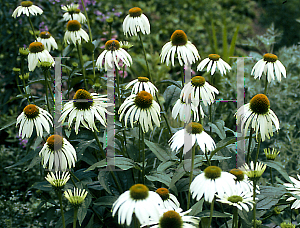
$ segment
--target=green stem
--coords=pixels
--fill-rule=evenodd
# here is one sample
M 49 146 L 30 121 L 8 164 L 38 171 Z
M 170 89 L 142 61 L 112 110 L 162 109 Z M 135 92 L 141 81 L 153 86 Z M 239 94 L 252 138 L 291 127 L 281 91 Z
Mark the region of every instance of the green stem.
M 209 159 L 207 154 L 207 150 L 205 148 L 205 156 L 207 161 L 207 165 L 210 166 L 211 166 L 211 164 L 210 159 Z
M 37 37 L 35 33 L 34 27 L 30 18 L 30 16 L 26 17 L 28 18 L 31 28 L 33 32 L 33 34 L 35 41 L 37 41 Z
M 91 43 L 92 43 L 93 40 L 91 28 L 87 12 L 85 6 L 84 2 L 85 1 L 81 0 L 82 6 L 83 7 L 85 16 L 87 20 L 87 23 L 89 31 L 89 35 Z M 95 80 L 95 61 L 94 54 L 94 50 L 93 48 L 92 55 L 93 70 L 93 74 Z
M 21 89 L 19 85 L 18 79 L 18 75 L 16 72 L 16 81 L 17 87 L 19 91 L 20 95 L 22 95 L 23 94 Z M 23 76 L 22 75 L 22 77 L 23 77 Z
M 48 90 L 48 88 L 47 83 L 48 85 L 47 80 L 48 82 L 47 77 L 47 71 L 45 70 L 43 70 L 43 72 L 45 80 L 45 86 L 46 100 L 48 111 L 50 114 L 51 112 L 51 111 L 49 103 Z
M 142 147 L 141 145 L 142 160 L 143 167 L 142 170 L 142 184 L 145 184 L 145 150 L 144 135 L 144 131 L 143 133 L 142 129 L 140 125 L 141 131 L 141 138 L 142 142 L 141 140 Z
M 77 40 L 76 45 L 78 53 L 79 61 L 80 59 L 80 64 L 82 69 L 82 73 L 84 78 L 85 90 L 88 90 L 88 88 L 86 80 L 86 74 L 83 62 L 83 58 L 81 46 L 78 42 Z
M 271 184 L 274 185 L 272 174 L 272 168 L 270 166 L 270 174 Z
M 138 32 L 139 37 L 141 45 L 142 45 L 143 52 L 146 64 L 149 77 L 150 81 L 154 84 L 154 80 L 153 82 L 151 74 L 149 67 L 149 65 L 147 59 L 145 50 L 142 39 L 140 32 Z M 161 110 L 163 110 L 163 113 L 162 111 L 162 116 L 164 117 L 170 136 L 172 136 L 172 132 L 166 116 L 165 113 L 165 112 L 162 108 L 162 107 L 159 101 L 157 94 L 155 92 L 155 95 L 157 102 L 159 105 Z
M 184 87 L 184 83 L 185 79 L 184 74 L 184 66 L 182 66 L 180 67 L 181 71 L 181 77 L 182 83 L 182 87 Z
M 73 228 L 76 228 L 77 217 L 78 211 L 78 207 L 74 207 L 74 213 L 73 224 Z
M 116 65 L 115 70 L 116 74 L 117 88 L 118 102 L 119 108 L 121 105 L 121 101 L 120 88 L 119 83 L 120 85 L 119 80 L 119 73 Z
M 258 139 L 258 143 L 256 155 L 254 165 L 254 170 L 256 168 L 256 164 L 258 160 L 259 151 L 261 142 L 261 136 L 259 133 Z
M 211 227 L 212 218 L 213 212 L 214 207 L 215 197 L 214 197 L 211 203 L 210 212 L 210 216 L 209 223 L 208 227 Z
M 103 159 L 106 158 L 106 154 L 104 150 L 98 137 L 95 131 L 93 131 L 94 137 L 96 141 L 101 152 L 102 157 Z
M 254 201 L 253 208 L 253 227 L 256 228 L 256 181 L 254 178 L 253 183 L 253 203 Z
M 189 180 L 189 184 L 188 199 L 187 206 L 187 210 L 189 210 L 190 206 L 190 199 L 191 197 L 190 186 L 193 179 L 193 172 L 194 166 L 195 150 L 195 144 L 192 148 L 192 155 L 191 164 L 191 168 Z
M 54 97 L 51 86 L 49 82 L 49 80 L 47 80 L 47 84 L 49 89 L 52 100 L 54 103 Z M 47 78 L 48 78 L 48 74 L 49 75 L 50 79 L 50 82 L 52 80 L 50 74 L 50 71 L 47 71 L 49 74 L 48 73 Z
M 30 104 L 29 95 L 28 93 L 27 95 L 26 86 L 25 80 L 24 76 L 25 78 L 24 67 L 24 59 L 25 58 L 21 57 L 21 72 L 23 85 L 24 89 L 24 93 L 26 96 L 28 103 L 29 104 Z
M 253 128 L 250 129 L 250 134 L 249 138 L 248 147 L 247 157 L 246 160 L 248 165 L 249 165 L 250 159 L 250 154 L 251 144 L 252 140 Z
M 267 79 L 267 76 L 266 74 L 266 79 L 265 84 L 264 93 L 266 96 L 268 83 Z
M 109 25 L 109 40 L 111 40 L 112 36 L 112 23 L 108 23 Z
M 233 207 L 233 219 L 232 228 L 238 228 L 238 211 L 237 207 Z
M 67 227 L 65 225 L 64 211 L 63 209 L 62 198 L 62 194 L 60 188 L 58 191 L 57 189 L 57 194 L 59 199 L 60 207 L 62 219 L 63 228 Z

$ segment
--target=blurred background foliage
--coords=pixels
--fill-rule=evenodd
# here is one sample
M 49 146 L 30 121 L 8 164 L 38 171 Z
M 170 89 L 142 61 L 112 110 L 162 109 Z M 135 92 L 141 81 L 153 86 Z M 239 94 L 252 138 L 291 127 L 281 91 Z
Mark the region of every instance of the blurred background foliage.
M 253 56 L 252 60 L 245 60 L 245 104 L 256 94 L 262 92 L 263 81 L 254 80 L 250 73 L 253 66 L 265 52 L 272 50 L 287 68 L 287 79 L 283 78 L 281 83 L 272 82 L 269 88 L 268 93 L 271 104 L 271 108 L 277 115 L 280 121 L 281 130 L 272 138 L 263 143 L 262 147 L 273 147 L 282 151 L 278 159 L 283 164 L 290 175 L 295 175 L 299 170 L 299 145 L 300 141 L 299 136 L 300 126 L 299 121 L 299 93 L 300 49 L 297 45 L 300 39 L 300 24 L 296 20 L 299 16 L 299 0 L 213 0 L 186 0 L 112 1 L 91 1 L 85 0 L 93 35 L 98 44 L 95 51 L 95 59 L 100 54 L 109 35 L 109 27 L 105 19 L 113 17 L 112 36 L 117 39 L 130 41 L 134 46 L 129 51 L 134 60 L 132 67 L 127 69 L 128 77 L 122 81 L 126 83 L 133 79 L 146 73 L 145 63 L 137 37 L 125 38 L 122 29 L 122 23 L 129 9 L 135 6 L 141 7 L 151 23 L 151 35 L 143 36 L 150 66 L 155 83 L 169 79 L 180 80 L 180 70 L 178 66 L 172 67 L 161 64 L 159 55 L 163 45 L 170 40 L 171 34 L 178 29 L 184 30 L 190 41 L 195 43 L 203 60 L 209 53 L 219 53 L 233 65 L 233 71 L 225 77 L 215 76 L 215 84 L 224 100 L 236 98 L 236 62 L 232 59 L 228 59 L 230 51 L 236 56 Z M 40 192 L 31 188 L 36 181 L 43 181 L 40 172 L 39 166 L 26 170 L 29 162 L 16 166 L 28 152 L 24 146 L 31 142 L 19 140 L 15 122 L 17 117 L 24 107 L 24 99 L 18 96 L 19 72 L 12 69 L 20 67 L 20 57 L 18 53 L 20 47 L 27 47 L 32 41 L 29 24 L 24 16 L 15 19 L 10 15 L 20 2 L 13 0 L 1 0 L 0 5 L 1 36 L 0 43 L 0 127 L 0 174 L 0 221 L 4 221 L 0 225 L 4 227 L 40 227 L 47 223 L 47 210 L 40 208 Z M 62 56 L 64 48 L 63 39 L 66 23 L 62 19 L 62 11 L 60 7 L 73 1 L 50 0 L 34 2 L 44 10 L 43 15 L 31 18 L 37 31 L 48 29 L 57 41 L 59 49 L 53 52 L 51 56 Z M 236 104 L 232 102 L 218 102 L 214 107 L 214 121 L 222 120 L 228 128 L 235 130 L 235 120 L 233 116 L 236 110 Z M 44 104 L 44 94 L 42 88 L 42 72 L 39 68 L 30 73 L 29 82 L 32 93 L 42 99 L 37 100 L 38 104 Z M 80 84 L 76 79 L 76 71 L 79 71 L 76 51 L 74 51 L 69 54 L 71 58 L 63 62 L 67 67 L 63 68 L 64 73 L 75 72 L 72 86 L 68 92 L 76 91 Z M 95 79 L 90 69 L 88 72 L 91 84 L 99 82 L 99 76 L 103 76 L 105 72 L 97 70 Z M 161 93 L 160 100 L 167 100 L 163 96 L 163 92 L 169 84 L 161 82 L 158 87 Z M 225 148 L 222 152 L 224 156 L 234 156 L 234 148 Z M 91 53 L 88 47 L 84 46 L 85 61 L 91 61 Z M 159 141 L 162 134 L 153 132 L 152 136 Z M 172 102 L 168 101 L 167 110 L 170 117 Z M 172 121 L 172 128 L 181 127 L 177 121 Z M 231 167 L 235 164 L 233 159 L 231 164 L 224 162 L 225 167 Z M 231 44 L 235 33 L 237 36 L 236 43 Z M 192 68 L 196 74 L 197 62 Z M 214 138 L 220 139 L 218 134 L 214 132 Z M 99 213 L 105 215 L 100 206 Z M 229 50 L 232 45 L 236 50 Z M 102 85 L 99 91 L 104 92 Z M 88 163 L 88 158 L 82 161 Z

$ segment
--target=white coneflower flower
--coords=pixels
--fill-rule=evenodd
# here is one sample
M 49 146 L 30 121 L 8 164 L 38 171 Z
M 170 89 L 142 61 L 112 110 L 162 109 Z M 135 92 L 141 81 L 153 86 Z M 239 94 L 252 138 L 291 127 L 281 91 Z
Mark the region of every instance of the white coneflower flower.
M 236 189 L 230 194 L 226 193 L 221 197 L 217 195 L 217 197 L 220 199 L 215 199 L 219 202 L 230 205 L 239 209 L 239 210 L 243 210 L 244 208 L 248 213 L 249 209 L 249 208 L 253 209 L 253 205 L 254 203 L 252 195 L 253 195 L 251 191 L 241 191 L 237 189 Z
M 264 172 L 266 168 L 266 165 L 262 163 L 259 162 L 258 161 L 254 167 L 254 164 L 252 160 L 250 163 L 250 167 L 246 162 L 242 167 L 238 168 L 243 171 L 248 177 L 251 181 L 256 180 L 260 178 Z
M 280 228 L 296 228 L 296 225 L 291 223 L 292 222 L 283 222 L 280 224 Z
M 64 191 L 64 195 L 68 200 L 74 207 L 78 207 L 82 204 L 86 197 L 88 193 L 85 189 L 79 189 L 74 187 L 73 193 L 71 189 Z
M 70 128 L 74 120 L 76 119 L 75 124 L 75 133 L 78 134 L 80 124 L 82 124 L 84 127 L 93 131 L 98 131 L 98 130 L 95 124 L 95 119 L 100 121 L 103 126 L 106 126 L 106 113 L 112 114 L 105 109 L 109 106 L 114 104 L 105 103 L 107 100 L 106 95 L 102 96 L 95 93 L 90 93 L 83 89 L 79 89 L 75 94 L 72 100 L 66 103 L 63 109 L 62 114 L 59 121 L 63 123 L 68 115 L 68 127 Z
M 58 189 L 62 189 L 68 181 L 70 177 L 70 174 L 68 172 L 64 172 L 56 171 L 54 175 L 54 172 L 49 172 L 45 178 L 53 187 Z
M 63 17 L 65 21 L 76 20 L 80 22 L 81 23 L 85 23 L 87 20 L 84 14 L 82 13 L 81 12 L 79 8 L 78 10 L 79 4 L 75 4 L 71 3 L 70 5 L 63 6 L 60 8 L 66 12 L 63 15 Z
M 278 154 L 281 152 L 276 150 L 278 149 L 273 148 L 271 151 L 271 148 L 265 148 L 264 151 L 265 155 L 268 161 L 269 160 L 275 160 L 275 159 L 278 155 Z
M 217 68 L 218 68 L 220 72 L 223 76 L 223 74 L 227 75 L 226 74 L 227 69 L 229 72 L 231 69 L 230 65 L 220 58 L 220 55 L 216 54 L 209 54 L 208 58 L 206 58 L 200 62 L 200 63 L 197 68 L 198 71 L 202 71 L 202 70 L 207 64 L 207 71 L 208 73 L 211 69 L 211 74 L 212 76 L 215 72 Z
M 194 103 L 197 107 L 200 103 L 201 98 L 205 106 L 209 105 L 213 103 L 215 98 L 215 93 L 219 95 L 219 91 L 216 88 L 212 86 L 207 82 L 206 81 L 204 77 L 200 76 L 194 76 L 189 83 L 185 84 L 185 85 L 181 92 L 180 96 L 183 101 L 187 103 L 190 96 L 190 98 L 192 103 Z
M 178 61 L 181 66 L 195 63 L 199 58 L 200 60 L 200 56 L 197 49 L 188 39 L 184 31 L 180 30 L 176 30 L 172 35 L 171 37 L 171 41 L 165 44 L 162 49 L 161 55 L 161 60 L 162 64 L 165 60 L 167 65 L 168 66 L 170 62 L 170 58 L 171 58 L 172 66 L 176 65 L 175 64 L 175 54 L 177 54 Z
M 34 71 L 35 67 L 41 63 L 39 62 L 47 62 L 51 63 L 52 66 L 54 66 L 54 62 L 55 63 L 53 58 L 47 50 L 46 50 L 44 45 L 40 42 L 32 42 L 29 46 L 29 50 L 30 52 L 28 56 L 28 65 L 29 71 Z
M 163 201 L 163 205 L 165 208 L 166 209 L 172 209 L 174 210 L 180 207 L 180 204 L 175 196 L 169 192 L 169 190 L 165 188 L 158 188 L 156 191 L 156 193 L 158 193 L 162 199 Z
M 75 167 L 75 163 L 77 159 L 76 151 L 75 150 L 73 146 L 64 138 L 59 135 L 51 135 L 47 140 L 47 141 L 44 145 L 39 154 L 42 158 L 42 163 L 44 168 L 46 168 L 50 170 L 60 171 L 64 171 L 68 168 L 71 169 L 69 168 Z
M 286 79 L 286 70 L 282 63 L 279 61 L 277 56 L 273 54 L 269 53 L 267 53 L 262 57 L 264 58 L 260 60 L 256 63 L 251 72 L 251 75 L 254 75 L 254 78 L 261 78 L 263 71 L 266 75 L 267 73 L 267 79 L 270 84 L 271 80 L 275 80 L 274 75 L 274 70 L 275 72 L 275 77 L 276 75 L 278 81 L 281 81 L 281 73 Z
M 184 152 L 184 154 L 188 152 L 192 147 L 195 144 L 196 140 L 201 149 L 205 154 L 206 151 L 213 151 L 215 148 L 215 143 L 213 139 L 204 131 L 203 127 L 200 123 L 192 122 L 191 122 L 183 129 L 178 131 L 173 135 L 169 141 L 169 142 L 171 149 L 177 153 L 182 146 L 184 146 L 183 154 Z M 188 134 L 191 139 L 191 143 L 185 143 L 185 135 Z
M 125 222 L 129 226 L 131 222 L 133 213 L 135 213 L 136 218 L 138 219 L 141 224 L 147 224 L 150 220 L 159 220 L 160 212 L 163 208 L 163 202 L 159 195 L 153 191 L 149 191 L 148 187 L 142 184 L 135 184 L 127 191 L 121 194 L 118 199 L 114 203 L 112 209 L 112 216 L 114 216 L 118 210 L 118 224 L 125 224 Z
M 172 116 L 175 120 L 178 115 L 179 115 L 181 121 L 188 123 L 190 122 L 192 113 L 193 113 L 193 121 L 199 121 L 199 113 L 198 109 L 199 107 L 201 118 L 205 117 L 204 116 L 204 113 L 200 104 L 199 103 L 198 107 L 192 103 L 190 100 L 188 104 L 181 99 L 183 98 L 179 98 L 176 102 L 172 110 Z
M 99 69 L 101 69 L 104 61 L 105 72 L 109 67 L 112 68 L 114 63 L 119 71 L 120 69 L 119 63 L 120 61 L 124 64 L 129 67 L 132 63 L 132 59 L 130 55 L 122 48 L 120 48 L 120 44 L 119 41 L 115 40 L 108 40 L 105 45 L 105 49 L 99 56 L 97 60 L 96 65 Z
M 138 78 L 128 83 L 126 87 L 124 88 L 127 89 L 133 85 L 132 92 L 130 93 L 135 94 L 136 94 L 142 91 L 145 91 L 149 93 L 153 96 L 155 96 L 155 94 L 158 90 L 149 80 L 147 77 L 138 77 Z
M 181 208 L 177 208 L 176 210 L 163 210 L 158 220 L 152 220 L 147 224 L 142 224 L 141 228 L 142 227 L 146 227 L 150 226 L 152 228 L 171 228 L 169 227 L 176 228 L 198 228 L 199 226 L 200 218 L 192 216 L 188 216 L 185 214 L 188 214 L 191 210 L 191 209 L 183 213 Z
M 191 184 L 190 189 L 193 198 L 195 198 L 195 196 L 197 201 L 199 201 L 204 194 L 204 198 L 206 202 L 207 201 L 211 203 L 215 195 L 215 193 L 217 193 L 219 197 L 223 197 L 224 194 L 228 194 L 230 195 L 234 190 L 235 186 L 235 182 L 234 180 L 235 176 L 227 172 L 222 171 L 219 167 L 215 166 L 208 166 L 202 173 L 195 177 Z
M 19 130 L 19 134 L 22 138 L 22 139 L 26 138 L 30 138 L 33 132 L 35 126 L 36 130 L 37 136 L 42 137 L 43 135 L 43 128 L 49 135 L 50 129 L 50 125 L 53 126 L 52 120 L 52 116 L 46 111 L 33 104 L 29 104 L 24 108 L 22 113 L 18 116 L 17 120 L 16 125 L 20 124 Z
M 153 96 L 149 93 L 145 91 L 142 91 L 137 94 L 131 94 L 124 102 L 120 107 L 118 111 L 120 115 L 119 120 L 121 121 L 124 115 L 125 115 L 124 119 L 125 125 L 126 128 L 127 126 L 127 120 L 130 118 L 131 127 L 133 128 L 133 126 L 134 122 L 138 121 L 140 124 L 142 128 L 143 132 L 148 132 L 149 128 L 153 130 L 152 120 L 154 122 L 156 126 L 160 127 L 160 107 L 157 102 L 153 100 Z
M 250 123 L 252 128 L 256 131 L 256 139 L 258 136 L 259 131 L 263 142 L 267 136 L 268 140 L 273 134 L 272 124 L 274 124 L 277 131 L 279 130 L 279 121 L 277 117 L 274 112 L 270 108 L 270 103 L 266 95 L 262 94 L 256 94 L 250 101 L 250 103 L 240 107 L 235 114 L 237 120 L 237 124 L 241 124 L 241 129 L 244 129 L 244 135 L 246 135 L 248 130 Z
M 294 184 L 288 183 L 283 184 L 286 186 L 288 191 L 289 191 L 293 194 L 299 197 L 300 197 L 300 175 L 298 174 L 297 173 L 298 180 L 293 177 L 289 176 L 290 179 L 293 183 Z M 290 196 L 287 200 L 288 201 L 294 201 L 291 207 L 291 209 L 299 209 L 300 207 L 300 200 L 299 200 L 295 197 L 294 196 Z
M 42 43 L 48 51 L 51 51 L 51 49 L 58 49 L 57 43 L 56 42 L 52 35 L 47 31 L 42 31 L 44 32 L 40 32 L 40 34 L 38 38 L 37 37 L 37 41 Z
M 66 42 L 68 44 L 73 43 L 74 45 L 81 44 L 82 40 L 84 40 L 87 42 L 89 41 L 89 37 L 87 33 L 81 28 L 81 25 L 79 21 L 75 20 L 70 20 L 67 24 L 67 29 L 64 36 L 64 42 Z
M 43 12 L 43 10 L 37 6 L 33 5 L 34 4 L 30 1 L 22 1 L 20 6 L 17 7 L 14 11 L 12 15 L 14 18 L 18 17 L 22 14 L 24 14 L 28 16 L 28 18 L 30 14 L 34 16 L 38 14 L 42 14 Z
M 238 189 L 244 192 L 252 192 L 253 190 L 253 186 L 251 182 L 249 180 L 247 176 L 242 170 L 238 169 L 233 169 L 229 172 L 235 176 L 235 182 L 237 189 Z M 257 185 L 256 191 L 259 193 L 259 188 Z
M 137 36 L 138 31 L 139 32 L 141 32 L 144 34 L 150 34 L 150 24 L 148 18 L 143 14 L 142 10 L 138 7 L 134 7 L 129 10 L 129 13 L 125 18 L 123 22 L 123 27 L 124 35 L 127 36 Z

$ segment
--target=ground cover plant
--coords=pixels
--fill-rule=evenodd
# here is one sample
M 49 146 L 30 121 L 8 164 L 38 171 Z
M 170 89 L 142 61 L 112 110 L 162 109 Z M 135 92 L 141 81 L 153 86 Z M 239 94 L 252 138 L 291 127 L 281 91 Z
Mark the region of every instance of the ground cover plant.
M 288 12 L 295 12 L 295 1 L 235 1 L 229 0 L 207 1 L 123 1 L 118 3 L 97 1 L 25 1 L 2 1 L 1 6 L 2 33 L 1 74 L 1 187 L 0 215 L 3 227 L 234 227 L 299 227 L 298 209 L 300 205 L 299 191 L 298 118 L 299 56 L 298 36 L 286 42 L 290 29 L 280 26 L 280 20 L 270 21 L 259 35 L 252 24 L 269 15 L 266 7 L 276 10 L 281 7 Z M 293 27 L 299 27 L 296 14 L 291 14 Z

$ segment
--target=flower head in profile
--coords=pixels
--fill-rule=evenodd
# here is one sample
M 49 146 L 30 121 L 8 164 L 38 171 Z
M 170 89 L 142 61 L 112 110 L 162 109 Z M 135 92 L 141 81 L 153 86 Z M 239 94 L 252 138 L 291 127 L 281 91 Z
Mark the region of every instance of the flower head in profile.
M 70 20 L 67 24 L 67 29 L 64 36 L 64 42 L 66 42 L 68 44 L 72 43 L 76 46 L 77 44 L 81 44 L 82 40 L 84 40 L 87 42 L 89 41 L 89 37 L 87 33 L 81 28 L 81 25 L 79 21 L 75 20 Z
M 158 220 L 156 220 L 152 219 L 148 224 L 144 224 L 140 227 L 162 228 L 195 228 L 193 227 L 198 228 L 199 226 L 200 218 L 186 215 L 187 214 L 191 211 L 191 209 L 183 213 L 181 208 L 178 208 L 174 210 L 165 210 L 161 211 L 161 214 Z
M 127 66 L 129 67 L 132 63 L 132 59 L 130 55 L 127 52 L 127 51 L 120 47 L 120 44 L 118 40 L 108 40 L 105 45 L 105 49 L 99 56 L 96 63 L 96 65 L 100 70 L 103 66 L 103 62 L 104 62 L 105 70 L 106 72 L 108 68 L 113 68 L 113 64 L 114 65 L 120 70 L 119 62 L 121 62 Z
M 40 32 L 40 34 L 38 38 L 37 37 L 37 41 L 42 43 L 46 49 L 46 50 L 51 51 L 51 49 L 58 49 L 57 43 L 56 42 L 52 35 L 47 31 L 42 31 L 44 32 Z
M 156 193 L 160 195 L 160 196 L 163 201 L 163 205 L 165 209 L 172 209 L 174 210 L 180 207 L 180 204 L 175 196 L 169 192 L 169 190 L 165 188 L 158 188 L 156 191 Z
M 145 36 L 145 34 L 150 34 L 150 24 L 148 19 L 143 13 L 142 9 L 138 7 L 134 7 L 129 10 L 129 13 L 125 18 L 123 22 L 123 27 L 124 35 L 127 36 L 137 36 L 138 34 L 138 32 L 142 32 Z
M 191 184 L 190 189 L 190 190 L 194 199 L 195 197 L 198 202 L 204 194 L 204 198 L 206 202 L 207 201 L 211 203 L 214 197 L 216 192 L 220 198 L 224 196 L 224 194 L 231 195 L 233 191 L 234 193 L 235 184 L 234 180 L 235 176 L 230 173 L 222 171 L 220 167 L 214 166 L 208 166 L 202 173 L 195 177 Z
M 106 126 L 106 113 L 111 114 L 105 108 L 113 104 L 106 103 L 107 100 L 106 95 L 102 96 L 95 93 L 90 93 L 83 89 L 79 89 L 75 94 L 72 100 L 65 104 L 59 121 L 63 124 L 68 115 L 68 127 L 70 128 L 73 122 L 75 122 L 75 133 L 78 135 L 80 123 L 86 128 L 93 131 L 98 131 L 98 130 L 95 124 L 95 120 L 97 120 L 104 126 Z
M 278 155 L 278 154 L 281 152 L 274 148 L 273 149 L 269 148 L 265 148 L 264 151 L 265 155 L 268 161 L 269 160 L 275 160 L 275 159 Z
M 127 121 L 130 117 L 130 123 L 132 128 L 133 128 L 133 124 L 137 121 L 138 121 L 142 128 L 143 132 L 148 132 L 149 129 L 153 130 L 153 126 L 152 121 L 153 121 L 155 125 L 159 127 L 160 125 L 160 107 L 151 94 L 145 91 L 142 91 L 137 94 L 131 94 L 124 102 L 120 107 L 118 111 L 120 115 L 119 120 L 121 121 L 124 116 L 125 127 L 127 127 Z
M 190 98 L 191 102 L 195 104 L 197 107 L 200 103 L 200 100 L 202 100 L 205 106 L 209 105 L 213 103 L 215 99 L 215 94 L 219 94 L 219 92 L 216 88 L 212 86 L 207 82 L 206 81 L 204 77 L 200 76 L 194 76 L 189 83 L 185 84 L 185 85 L 181 92 L 180 96 L 183 101 L 187 103 Z
M 226 71 L 230 71 L 231 69 L 230 65 L 220 58 L 220 55 L 216 54 L 209 54 L 208 58 L 206 58 L 200 62 L 200 63 L 197 68 L 198 71 L 202 71 L 202 70 L 206 65 L 207 67 L 207 72 L 211 71 L 211 75 L 213 75 L 218 68 L 221 74 L 222 75 L 226 75 Z
M 251 72 L 251 75 L 255 75 L 254 76 L 255 79 L 259 78 L 260 79 L 263 73 L 267 75 L 267 79 L 269 83 L 273 80 L 275 80 L 274 73 L 275 71 L 275 77 L 276 75 L 278 81 L 281 81 L 281 73 L 286 79 L 286 70 L 282 63 L 279 61 L 277 56 L 273 54 L 269 53 L 266 53 L 263 57 L 263 59 L 259 60 L 254 66 Z
M 280 225 L 281 228 L 294 228 L 297 226 L 289 222 L 288 223 L 286 222 L 282 222 Z
M 148 187 L 142 184 L 136 184 L 132 186 L 129 190 L 121 194 L 118 199 L 114 203 L 112 209 L 112 217 L 118 212 L 118 224 L 125 224 L 125 222 L 129 226 L 132 220 L 132 214 L 135 213 L 135 215 L 141 224 L 147 224 L 151 220 L 159 221 L 160 211 L 161 213 L 163 202 L 159 195 L 153 191 L 149 191 Z
M 53 187 L 53 188 L 58 189 L 63 189 L 63 188 L 68 181 L 70 177 L 70 174 L 68 172 L 64 172 L 56 171 L 55 173 L 53 172 L 49 172 L 45 178 Z
M 237 208 L 242 211 L 243 209 L 247 211 L 248 213 L 249 209 L 249 208 L 253 209 L 253 205 L 254 203 L 252 195 L 253 195 L 251 191 L 242 191 L 239 189 L 235 189 L 230 193 L 232 194 L 228 194 L 226 193 L 221 197 L 217 195 L 218 198 L 217 201 L 221 202 L 221 203 L 230 205 Z
M 248 177 L 251 181 L 256 180 L 257 180 L 261 177 L 264 172 L 266 168 L 266 165 L 260 162 L 258 162 L 254 165 L 253 161 L 250 162 L 250 167 L 246 162 L 242 167 L 238 168 L 243 171 Z
M 24 108 L 22 113 L 18 116 L 17 120 L 16 125 L 20 124 L 19 130 L 19 134 L 22 138 L 22 139 L 26 138 L 30 138 L 33 132 L 34 128 L 36 129 L 37 136 L 41 137 L 43 136 L 43 132 L 44 128 L 45 130 L 49 135 L 50 131 L 50 126 L 53 126 L 52 121 L 52 116 L 46 111 L 33 104 L 29 104 Z
M 50 170 L 60 171 L 64 171 L 68 168 L 71 169 L 69 168 L 75 167 L 75 163 L 77 159 L 77 157 L 76 152 L 74 148 L 66 139 L 59 135 L 51 135 L 47 140 L 43 147 L 39 153 L 39 154 L 42 158 L 42 163 L 44 168 L 46 168 Z
M 161 61 L 162 63 L 166 61 L 167 67 L 171 61 L 173 67 L 175 64 L 175 56 L 177 56 L 179 63 L 181 66 L 195 63 L 199 58 L 200 60 L 200 56 L 197 49 L 188 39 L 184 31 L 180 30 L 176 30 L 172 35 L 171 37 L 171 41 L 165 44 L 162 49 L 161 55 Z
M 284 185 L 289 192 L 290 190 L 290 193 L 298 197 L 300 197 L 300 176 L 298 173 L 297 175 L 298 181 L 296 178 L 289 176 L 290 179 L 292 183 L 285 183 Z M 294 201 L 291 207 L 291 209 L 299 209 L 300 207 L 300 200 L 293 196 L 290 196 L 287 200 L 288 202 L 293 201 Z
M 233 169 L 229 172 L 235 176 L 235 182 L 237 189 L 238 189 L 244 192 L 249 192 L 253 191 L 252 181 L 251 183 L 248 178 L 248 177 L 242 170 L 238 169 Z M 257 190 L 259 194 L 259 189 L 257 185 L 256 192 Z
M 193 115 L 193 121 L 196 122 L 200 120 L 199 116 L 199 112 L 198 109 L 199 107 L 201 118 L 205 117 L 204 116 L 204 113 L 202 108 L 200 104 L 199 103 L 198 107 L 189 99 L 189 102 L 187 103 L 183 101 L 183 98 L 179 98 L 176 102 L 172 110 L 172 116 L 175 120 L 179 114 L 179 116 L 181 121 L 188 123 L 191 121 L 192 113 Z
M 14 18 L 18 17 L 22 14 L 24 14 L 29 17 L 30 14 L 34 16 L 36 16 L 38 14 L 42 14 L 43 12 L 43 10 L 37 6 L 34 5 L 32 1 L 22 1 L 20 6 L 17 7 L 14 11 L 12 15 Z
M 188 152 L 194 145 L 196 141 L 199 146 L 204 153 L 207 151 L 213 151 L 215 148 L 215 143 L 213 139 L 204 131 L 203 127 L 200 123 L 192 122 L 191 122 L 183 129 L 178 131 L 173 135 L 169 141 L 169 142 L 171 149 L 177 153 L 182 146 L 184 146 L 183 154 L 184 152 L 184 154 Z
M 277 131 L 279 130 L 279 121 L 277 117 L 274 112 L 270 108 L 270 103 L 266 95 L 262 94 L 256 94 L 250 101 L 250 103 L 240 107 L 235 114 L 237 120 L 237 124 L 241 123 L 241 127 L 244 131 L 244 135 L 246 135 L 248 130 L 249 124 L 251 128 L 253 128 L 256 133 L 256 138 L 258 138 L 258 133 L 260 133 L 263 142 L 267 136 L 268 140 L 273 135 L 273 131 L 272 124 L 274 124 Z
M 138 77 L 138 78 L 128 83 L 125 89 L 127 89 L 131 86 L 133 85 L 132 92 L 130 93 L 135 94 L 136 94 L 142 91 L 145 91 L 149 93 L 153 96 L 155 96 L 155 93 L 158 91 L 156 87 L 151 83 L 147 77 Z
M 30 52 L 28 56 L 28 67 L 29 71 L 35 71 L 33 70 L 37 67 L 36 66 L 40 65 L 40 62 L 48 62 L 52 65 L 50 66 L 54 66 L 54 62 L 55 63 L 53 58 L 50 54 L 45 48 L 44 44 L 40 42 L 32 42 L 29 46 L 29 52 Z
M 81 23 L 85 23 L 87 20 L 84 14 L 82 13 L 81 12 L 79 8 L 79 4 L 75 4 L 71 3 L 70 5 L 62 6 L 61 9 L 66 12 L 63 15 L 63 17 L 65 21 L 76 20 L 80 22 Z
M 71 189 L 66 190 L 64 193 L 64 195 L 68 200 L 74 207 L 78 207 L 82 204 L 86 197 L 88 193 L 85 189 L 82 189 L 74 188 L 73 193 Z

